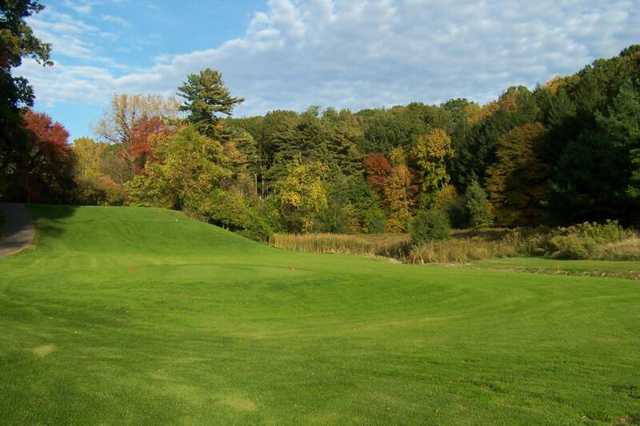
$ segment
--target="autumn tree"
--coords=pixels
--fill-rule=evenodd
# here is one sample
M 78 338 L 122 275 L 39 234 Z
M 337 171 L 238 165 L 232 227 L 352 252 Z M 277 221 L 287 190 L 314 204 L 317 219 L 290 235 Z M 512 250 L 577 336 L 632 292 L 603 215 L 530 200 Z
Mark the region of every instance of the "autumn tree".
M 179 109 L 188 113 L 188 120 L 205 134 L 211 136 L 215 135 L 220 123 L 221 116 L 230 116 L 235 106 L 243 102 L 243 98 L 235 97 L 231 96 L 230 92 L 223 82 L 222 75 L 219 71 L 207 68 L 196 74 L 191 74 L 187 77 L 187 81 L 178 89 L 178 95 L 184 99 L 182 104 Z
M 325 166 L 318 162 L 303 162 L 299 156 L 288 164 L 287 175 L 276 184 L 276 195 L 283 219 L 287 222 L 288 230 L 295 232 L 308 232 L 313 230 L 316 216 L 327 207 L 327 189 L 324 182 Z
M 162 118 L 176 118 L 179 106 L 176 100 L 155 95 L 139 95 L 117 94 L 112 96 L 110 109 L 106 111 L 96 126 L 96 133 L 106 142 L 114 144 L 119 144 L 127 148 L 133 143 L 133 133 L 138 122 L 143 119 Z
M 499 139 L 497 143 L 497 163 L 489 169 L 489 176 L 487 187 L 491 201 L 496 210 L 496 218 L 499 223 L 505 225 L 532 225 L 540 222 L 543 215 L 543 203 L 546 198 L 549 182 L 549 166 L 541 160 L 540 152 L 545 140 L 545 129 L 541 123 L 531 123 L 523 125 L 512 130 Z
M 435 129 L 434 130 L 418 137 L 412 151 L 413 157 L 418 167 L 420 175 L 421 186 L 420 203 L 421 207 L 426 209 L 433 208 L 437 195 L 449 182 L 449 177 L 446 166 L 447 162 L 453 155 L 453 151 L 450 137 L 443 129 Z
M 145 116 L 136 121 L 131 130 L 130 141 L 126 147 L 127 152 L 126 157 L 134 164 L 134 173 L 143 169 L 148 159 L 152 156 L 152 152 L 154 141 L 168 135 L 172 131 L 160 116 Z
M 178 111 L 178 104 L 175 99 L 152 95 L 139 95 L 117 94 L 112 97 L 110 109 L 106 111 L 98 123 L 95 130 L 101 140 L 116 146 L 114 150 L 120 159 L 113 159 L 109 162 L 116 164 L 121 162 L 129 168 L 128 176 L 132 176 L 138 169 L 142 168 L 149 153 L 149 138 L 153 132 L 162 132 L 166 129 L 164 125 L 164 119 L 176 119 Z
M 81 178 L 96 178 L 103 174 L 102 163 L 104 155 L 107 145 L 103 143 L 99 143 L 92 139 L 87 137 L 83 137 L 74 140 L 72 147 L 76 160 L 76 166 L 75 171 L 77 176 Z
M 387 178 L 391 173 L 392 167 L 390 163 L 382 153 L 373 153 L 366 156 L 364 163 L 367 177 L 367 181 L 371 188 L 381 193 L 384 193 L 385 182 Z
M 224 167 L 224 157 L 222 145 L 218 142 L 198 133 L 193 127 L 188 127 L 171 136 L 164 137 L 158 141 L 154 153 L 157 161 L 147 162 L 143 173 L 134 177 L 131 181 L 126 184 L 131 202 L 142 205 L 154 205 L 168 208 L 189 210 L 197 213 L 202 209 L 207 199 L 212 195 L 214 191 L 222 186 L 224 180 L 230 176 L 230 171 Z
M 385 232 L 405 232 L 411 217 L 411 210 L 412 202 L 410 192 L 412 177 L 411 173 L 406 163 L 406 156 L 403 149 L 399 147 L 392 150 L 390 155 L 393 167 L 390 174 L 384 184 L 384 192 L 386 205 L 389 212 L 387 221 L 385 227 Z
M 53 121 L 48 115 L 27 110 L 23 115 L 25 126 L 28 132 L 28 141 L 31 147 L 29 151 L 25 166 L 27 171 L 24 175 L 24 185 L 27 201 L 36 201 L 40 202 L 51 201 L 67 201 L 71 199 L 71 193 L 74 188 L 73 176 L 74 170 L 74 159 L 71 149 L 67 143 L 69 134 L 61 124 Z

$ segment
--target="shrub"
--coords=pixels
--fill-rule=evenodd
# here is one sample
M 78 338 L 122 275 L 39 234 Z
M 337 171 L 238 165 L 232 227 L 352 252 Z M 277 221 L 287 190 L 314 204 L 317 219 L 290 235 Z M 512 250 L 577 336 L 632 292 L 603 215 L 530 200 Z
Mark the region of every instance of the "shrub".
M 435 208 L 441 210 L 447 214 L 451 225 L 455 228 L 463 228 L 467 226 L 467 214 L 465 206 L 465 197 L 457 194 L 455 187 L 451 185 L 447 185 L 437 195 L 435 204 Z
M 431 209 L 429 210 L 420 210 L 410 224 L 410 232 L 413 242 L 418 244 L 430 241 L 441 240 L 447 239 L 449 237 L 450 229 L 449 219 L 445 213 L 440 210 Z
M 386 218 L 384 211 L 378 207 L 374 206 L 373 207 L 365 211 L 364 215 L 365 229 L 365 233 L 372 234 L 383 233 L 385 228 Z
M 127 194 L 123 186 L 116 183 L 108 176 L 100 176 L 95 178 L 91 177 L 80 178 L 76 179 L 75 202 L 79 204 L 90 205 L 123 205 L 127 198 Z
M 596 242 L 591 237 L 580 237 L 574 234 L 563 236 L 555 236 L 550 239 L 549 243 L 551 250 L 550 256 L 557 259 L 585 259 L 589 258 L 597 246 Z
M 520 241 L 520 250 L 523 255 L 534 256 L 543 256 L 561 259 L 594 259 L 633 256 L 635 244 L 625 245 L 621 242 L 634 238 L 634 233 L 623 229 L 617 221 L 608 221 L 602 224 L 587 222 L 575 225 L 550 229 L 541 227 L 531 230 L 517 230 L 512 232 L 519 235 Z

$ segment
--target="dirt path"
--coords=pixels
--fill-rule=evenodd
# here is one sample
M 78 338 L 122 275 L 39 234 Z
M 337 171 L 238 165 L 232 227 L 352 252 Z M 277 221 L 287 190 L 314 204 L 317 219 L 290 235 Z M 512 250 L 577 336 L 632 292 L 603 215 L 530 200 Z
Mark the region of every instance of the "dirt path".
M 28 208 L 24 204 L 14 203 L 0 203 L 0 211 L 4 218 L 4 225 L 0 237 L 0 257 L 14 254 L 30 246 L 35 238 L 35 231 Z

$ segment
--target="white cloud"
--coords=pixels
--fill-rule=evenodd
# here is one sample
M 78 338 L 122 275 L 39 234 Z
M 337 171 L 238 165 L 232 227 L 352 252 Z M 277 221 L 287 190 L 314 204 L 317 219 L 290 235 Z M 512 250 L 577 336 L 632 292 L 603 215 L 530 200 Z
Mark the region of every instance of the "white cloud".
M 125 28 L 129 28 L 131 25 L 127 20 L 121 17 L 113 15 L 105 14 L 102 15 L 102 20 L 108 23 L 117 25 L 118 26 Z
M 64 6 L 80 14 L 90 14 L 93 9 L 93 3 L 88 1 L 80 0 L 64 0 L 63 3 Z
M 90 63 L 99 64 L 115 69 L 128 68 L 119 64 L 109 57 L 100 55 L 97 46 L 96 41 L 114 40 L 118 37 L 113 33 L 104 31 L 80 18 L 61 12 L 51 7 L 47 7 L 44 11 L 37 15 L 27 20 L 33 29 L 36 36 L 45 42 L 50 43 L 56 56 L 61 56 Z
M 311 104 L 357 108 L 381 106 L 415 101 L 438 102 L 454 97 L 468 97 L 485 102 L 512 84 L 534 85 L 556 75 L 574 72 L 597 57 L 612 56 L 639 39 L 640 4 L 638 0 L 583 1 L 541 0 L 530 2 L 459 0 L 454 4 L 445 0 L 270 0 L 268 10 L 255 14 L 244 36 L 211 48 L 173 56 L 163 55 L 148 69 L 117 75 L 110 67 L 82 66 L 60 63 L 52 69 L 43 70 L 27 62 L 21 71 L 34 83 L 38 98 L 47 102 L 72 101 L 104 103 L 113 92 L 173 94 L 186 75 L 206 67 L 220 68 L 234 95 L 246 97 L 241 113 L 261 113 L 268 109 L 283 108 L 302 109 Z M 86 47 L 79 36 L 62 48 L 68 56 L 82 56 Z M 51 31 L 44 24 L 38 31 Z M 54 25 L 66 25 L 62 19 Z

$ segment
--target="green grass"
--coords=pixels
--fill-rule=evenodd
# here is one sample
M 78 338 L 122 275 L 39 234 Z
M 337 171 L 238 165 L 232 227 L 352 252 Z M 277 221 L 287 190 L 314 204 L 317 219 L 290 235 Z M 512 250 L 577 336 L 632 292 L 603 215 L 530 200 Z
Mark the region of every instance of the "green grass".
M 543 258 L 525 257 L 517 258 L 505 258 L 486 260 L 474 263 L 471 267 L 478 267 L 484 269 L 520 271 L 533 272 L 548 274 L 582 275 L 587 276 L 618 277 L 640 280 L 640 261 L 578 260 L 560 260 Z
M 454 424 L 607 424 L 640 422 L 640 284 L 625 279 L 550 275 L 434 266 L 414 266 L 352 256 L 294 253 L 263 246 L 176 213 L 157 209 L 33 207 L 38 229 L 38 247 L 0 261 L 0 407 L 1 424 Z

